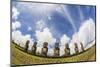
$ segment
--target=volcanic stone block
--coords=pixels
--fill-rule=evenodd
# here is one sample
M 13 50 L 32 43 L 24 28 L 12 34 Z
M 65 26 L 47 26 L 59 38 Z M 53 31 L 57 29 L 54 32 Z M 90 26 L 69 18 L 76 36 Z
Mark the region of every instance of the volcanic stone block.
M 46 42 L 43 43 L 42 54 L 41 52 L 42 56 L 47 56 L 48 48 L 48 43 Z
M 83 43 L 82 42 L 80 43 L 82 51 L 84 51 Z
M 70 51 L 69 44 L 67 42 L 65 45 L 65 50 L 64 48 L 65 54 L 65 56 L 69 56 L 70 55 Z
M 54 54 L 55 57 L 59 57 L 60 53 L 59 43 L 55 43 Z
M 76 54 L 79 53 L 78 47 L 77 43 L 73 44 L 75 45 L 75 52 Z
M 32 54 L 36 54 L 37 47 L 35 46 L 37 46 L 37 42 L 34 42 L 34 43 L 31 50 L 32 50 Z
M 28 50 L 30 41 L 28 40 L 27 39 L 25 46 L 25 50 L 27 53 Z

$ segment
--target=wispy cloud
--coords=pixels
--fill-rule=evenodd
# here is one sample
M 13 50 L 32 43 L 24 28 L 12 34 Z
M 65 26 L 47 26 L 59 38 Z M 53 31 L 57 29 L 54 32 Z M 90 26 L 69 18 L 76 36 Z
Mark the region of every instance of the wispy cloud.
M 73 28 L 75 32 L 77 31 L 74 23 L 75 23 L 72 17 L 71 16 L 70 12 L 67 6 L 63 5 L 60 6 L 64 14 L 65 18 L 69 20 L 72 25 Z
M 84 20 L 84 16 L 80 6 L 78 6 L 79 13 L 81 22 Z
M 28 27 L 28 31 L 32 31 L 32 28 L 30 27 Z
M 43 44 L 43 42 L 47 42 L 51 45 L 53 45 L 56 41 L 56 40 L 53 36 L 49 29 L 50 28 L 44 28 L 43 31 L 37 30 L 36 29 L 36 34 L 35 34 L 37 41 L 41 44 Z
M 12 22 L 12 30 L 15 30 L 21 27 L 21 23 L 18 21 L 14 21 L 16 22 Z
M 37 48 L 37 52 L 41 52 L 41 49 L 43 45 L 43 42 L 48 42 L 49 46 L 48 44 L 49 51 L 48 49 L 48 55 L 53 55 L 54 52 L 53 51 L 54 48 L 49 47 L 52 46 L 54 46 L 56 41 L 57 40 L 59 40 L 60 43 L 60 55 L 61 57 L 64 53 L 65 43 L 69 43 L 69 46 L 71 50 L 71 54 L 75 53 L 74 52 L 74 43 L 77 43 L 79 48 L 79 51 L 81 51 L 80 41 L 81 42 L 82 42 L 85 49 L 86 49 L 92 46 L 93 45 L 87 43 L 93 40 L 94 40 L 95 36 L 95 23 L 93 19 L 92 18 L 86 19 L 88 20 L 83 20 L 84 19 L 85 15 L 83 15 L 83 10 L 82 12 L 81 7 L 78 7 L 79 12 L 80 16 L 79 19 L 82 20 L 82 25 L 80 27 L 80 25 L 78 26 L 79 30 L 77 32 L 76 30 L 76 26 L 74 25 L 78 23 L 76 22 L 75 22 L 71 15 L 71 10 L 67 8 L 69 8 L 69 7 L 65 5 L 49 4 L 32 3 L 22 2 L 18 2 L 16 6 L 18 8 L 13 7 L 12 11 L 13 13 L 12 17 L 14 20 L 14 22 L 12 22 L 12 30 L 13 28 L 12 35 L 12 39 L 13 39 L 19 44 L 24 47 L 26 40 L 30 40 L 31 44 L 30 47 L 32 46 L 33 40 L 35 38 L 38 43 Z M 29 24 L 29 22 L 26 24 L 26 28 L 25 32 L 28 31 L 32 31 L 32 34 L 33 34 L 33 30 L 35 33 L 34 34 L 35 37 L 33 38 L 31 38 L 31 36 L 34 36 L 30 34 L 26 34 L 28 33 L 23 34 L 21 33 L 25 33 L 24 32 L 20 31 L 23 29 L 20 29 L 22 25 L 23 24 L 23 28 L 24 27 L 24 23 L 27 23 L 23 21 L 25 20 L 24 19 L 24 18 L 19 19 L 19 14 L 21 13 L 25 13 L 27 10 L 27 12 L 29 16 L 31 12 L 31 14 L 33 19 L 28 18 L 28 20 L 29 20 L 33 22 L 34 23 L 32 27 L 31 24 L 30 25 L 27 25 L 28 23 Z M 70 28 L 69 24 L 68 27 L 68 29 L 65 29 L 65 27 L 61 28 L 61 27 L 62 26 L 58 23 L 58 24 L 56 23 L 60 20 L 57 21 L 54 21 L 55 19 L 57 20 L 58 18 L 61 15 L 61 18 L 58 19 L 61 19 L 62 20 L 62 18 L 66 19 L 66 21 L 61 21 L 62 25 L 63 26 L 67 26 L 66 24 L 69 23 L 72 25 L 71 28 L 72 28 L 73 25 L 74 32 L 73 33 L 75 34 L 70 34 L 72 35 L 68 37 L 70 31 L 69 32 L 65 31 L 65 30 L 71 30 L 70 29 Z M 58 15 L 57 15 L 58 17 L 53 16 L 52 14 L 56 15 L 53 13 L 54 12 L 56 11 L 57 14 L 59 13 L 60 15 Z M 59 34 L 59 39 L 58 39 L 54 38 L 57 37 L 58 37 Z M 52 22 L 49 26 L 49 22 L 49 21 L 51 22 Z M 60 28 L 62 29 L 60 31 L 58 31 Z M 35 19 L 35 21 L 33 21 L 31 20 Z M 34 27 L 37 27 L 35 28 L 34 29 L 34 31 L 33 28 Z M 62 33 L 63 31 L 65 32 L 63 33 Z M 23 22 L 23 23 L 22 22 L 21 24 L 22 20 Z M 55 36 L 53 35 L 56 34 Z M 21 20 L 21 22 L 19 21 Z M 46 20 L 50 20 L 48 21 Z M 59 24 L 59 28 L 58 26 Z M 77 15 L 76 16 L 77 18 Z M 33 17 L 34 16 L 36 17 Z M 67 21 L 69 22 L 66 22 Z M 68 33 L 68 36 L 67 34 Z
M 14 42 L 15 42 L 20 45 L 20 46 L 25 47 L 25 44 L 28 39 L 30 42 L 29 46 L 31 47 L 29 48 L 30 50 L 33 44 L 33 39 L 32 39 L 30 34 L 23 35 L 21 31 L 17 30 L 15 31 L 13 31 L 12 34 L 12 40 L 14 40 Z
M 19 12 L 17 9 L 18 8 L 12 7 L 12 18 L 16 20 L 18 18 Z
M 91 46 L 95 44 L 93 44 L 92 45 L 89 43 L 95 40 L 95 25 L 93 19 L 89 18 L 89 19 L 84 21 L 83 24 L 80 26 L 79 31 L 73 34 L 71 42 L 70 42 L 71 54 L 73 54 L 74 53 L 74 49 L 75 47 L 74 47 L 74 43 L 77 43 L 78 44 L 78 47 L 80 52 L 81 50 L 80 42 L 82 42 L 85 49 L 90 48 Z M 89 45 L 90 45 L 90 46 Z M 88 47 L 89 46 L 89 47 Z
M 42 20 L 40 20 L 36 22 L 36 27 L 37 29 L 42 30 L 46 25 L 44 21 Z
M 65 44 L 68 43 L 69 43 L 70 39 L 65 33 L 60 39 L 61 44 L 60 47 L 60 56 L 64 55 L 65 51 L 64 53 Z

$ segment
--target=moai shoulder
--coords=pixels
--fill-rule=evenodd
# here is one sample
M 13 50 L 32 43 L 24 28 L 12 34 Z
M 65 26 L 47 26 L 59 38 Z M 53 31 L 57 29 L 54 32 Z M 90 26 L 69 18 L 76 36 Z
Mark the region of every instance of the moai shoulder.
M 32 50 L 32 54 L 36 54 L 37 46 L 37 42 L 34 42 L 34 43 L 31 50 Z
M 41 52 L 42 56 L 47 56 L 48 48 L 48 43 L 46 42 L 43 43 L 42 54 Z

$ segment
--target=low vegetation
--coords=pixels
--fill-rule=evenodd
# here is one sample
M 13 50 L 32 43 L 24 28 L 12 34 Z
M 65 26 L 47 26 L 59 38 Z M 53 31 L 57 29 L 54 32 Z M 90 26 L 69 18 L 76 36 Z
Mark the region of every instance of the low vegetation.
M 24 50 L 19 46 L 16 45 L 18 44 L 12 43 L 11 46 L 11 57 L 12 55 L 11 60 L 12 65 L 22 65 L 37 64 L 44 64 L 59 63 L 63 63 L 76 62 L 91 61 L 95 61 L 96 60 L 95 57 L 96 59 L 95 50 L 95 45 L 91 47 L 91 48 L 79 54 L 67 57 L 51 58 L 53 57 L 43 57 L 30 54 L 30 52 L 28 53 L 24 52 Z

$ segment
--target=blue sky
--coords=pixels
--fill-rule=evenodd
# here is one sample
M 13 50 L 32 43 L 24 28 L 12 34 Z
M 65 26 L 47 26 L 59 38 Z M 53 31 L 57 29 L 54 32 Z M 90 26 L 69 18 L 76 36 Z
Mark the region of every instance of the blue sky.
M 12 4 L 12 39 L 18 43 L 20 43 L 21 47 L 22 45 L 23 47 L 26 42 L 26 40 L 30 40 L 30 47 L 32 46 L 34 41 L 37 41 L 38 43 L 37 47 L 39 48 L 36 50 L 41 52 L 42 43 L 44 42 L 48 42 L 49 46 L 48 44 L 49 51 L 47 52 L 50 52 L 49 55 L 53 54 L 54 43 L 57 41 L 60 42 L 60 54 L 63 55 L 64 51 L 63 51 L 65 42 L 66 43 L 69 43 L 70 51 L 72 55 L 74 52 L 74 43 L 77 43 L 80 51 L 81 51 L 79 45 L 80 47 L 80 42 L 82 42 L 85 49 L 89 48 L 90 47 L 95 44 L 88 44 L 91 42 L 95 43 L 95 25 L 96 21 L 95 14 L 95 6 L 84 5 L 64 4 L 43 3 L 25 2 L 19 2 L 13 1 Z
M 39 3 L 37 7 L 36 5 L 37 5 L 36 3 L 26 2 L 15 2 L 15 0 L 12 4 L 12 7 L 14 7 L 18 10 L 20 14 L 18 16 L 17 21 L 20 21 L 21 25 L 21 27 L 17 29 L 21 31 L 23 35 L 28 34 L 30 34 L 33 39 L 36 39 L 35 33 L 36 35 L 36 30 L 38 30 L 42 31 L 45 27 L 49 28 L 49 29 L 55 39 L 56 38 L 58 40 L 60 39 L 63 34 L 65 34 L 69 37 L 72 38 L 72 35 L 76 32 L 78 32 L 80 27 L 84 22 L 86 20 L 90 18 L 92 18 L 94 21 L 95 24 L 95 6 L 91 6 L 75 5 L 68 4 L 64 5 L 62 3 L 62 7 L 60 4 L 55 4 L 52 6 L 44 5 L 46 6 L 38 6 L 42 4 L 42 5 L 45 3 Z M 38 29 L 37 26 L 36 27 L 38 21 L 43 21 L 40 23 L 44 22 L 43 23 L 45 22 L 45 26 L 41 29 Z M 30 31 L 28 30 L 29 26 L 32 30 Z M 17 20 L 13 19 L 12 19 L 13 22 Z M 35 6 L 33 5 L 36 4 Z M 46 9 L 47 7 L 47 11 Z M 40 10 L 42 11 L 39 11 Z

